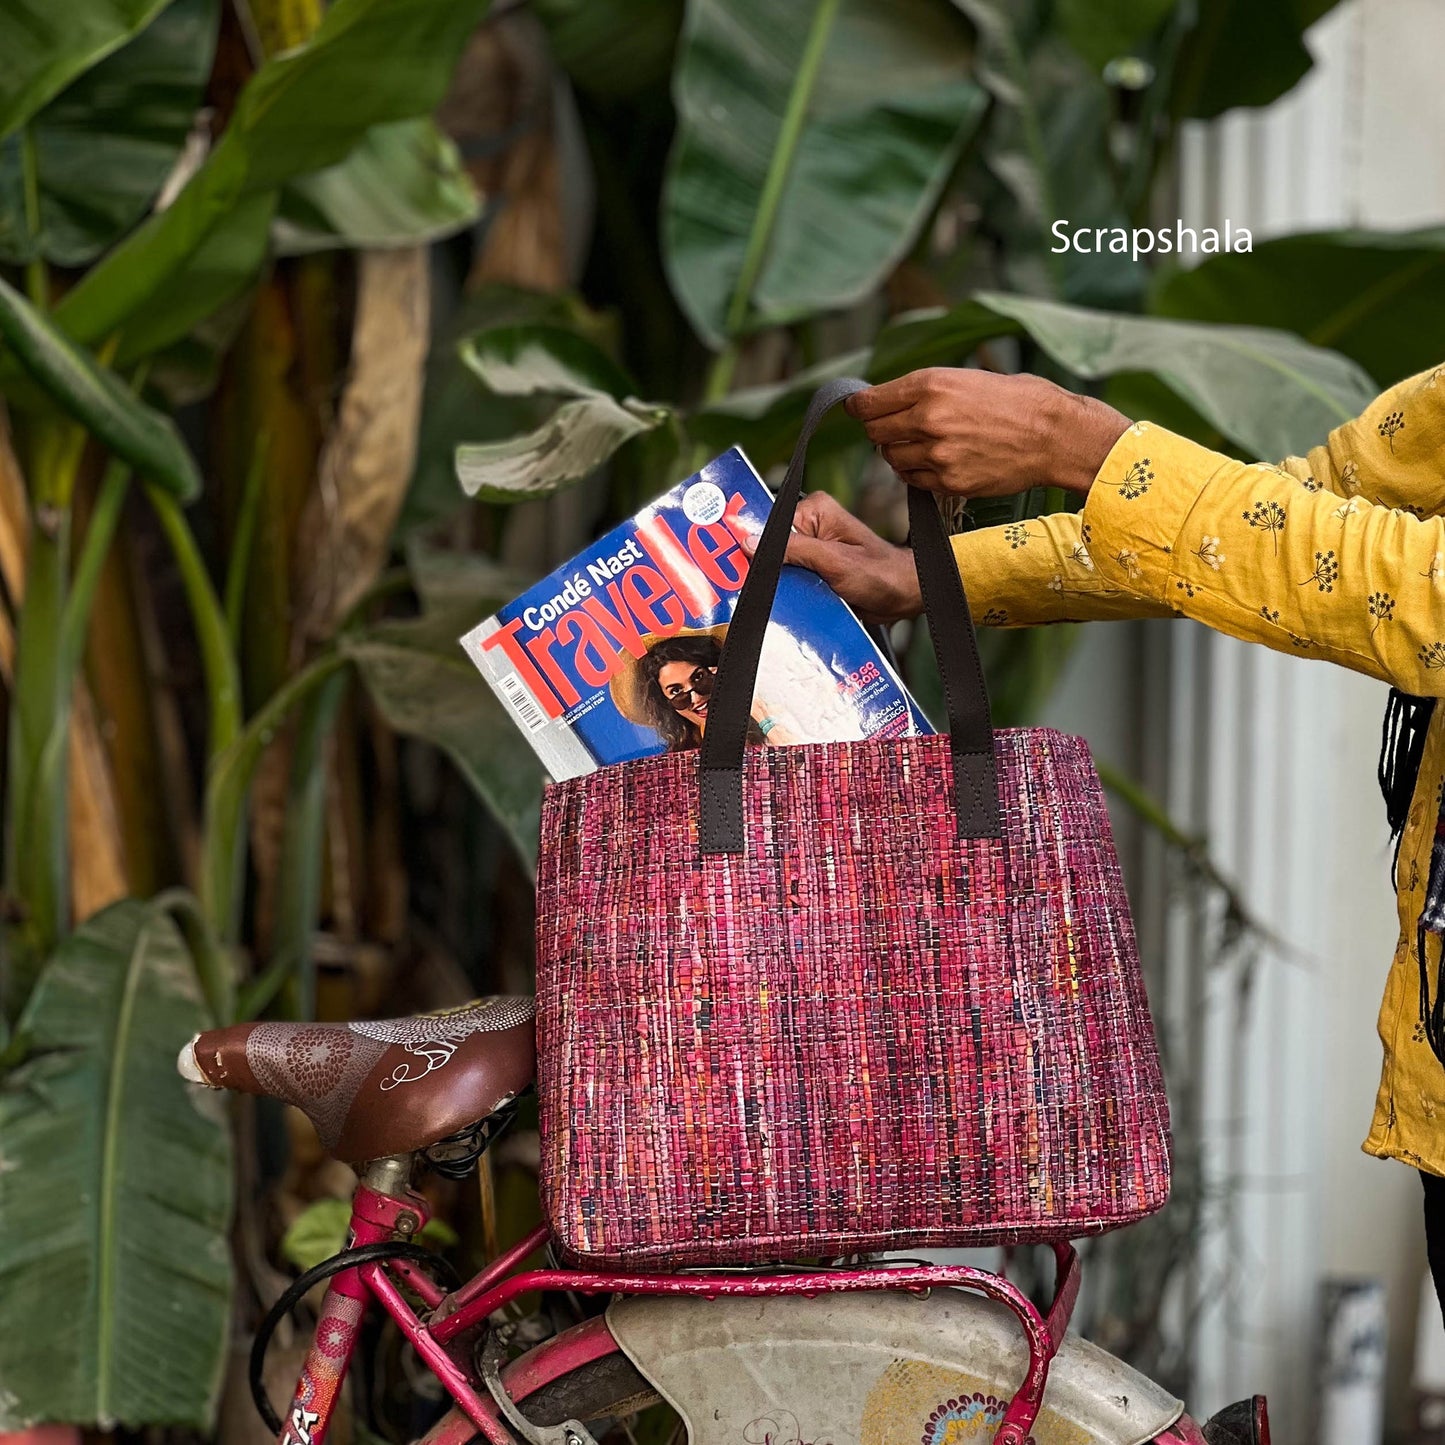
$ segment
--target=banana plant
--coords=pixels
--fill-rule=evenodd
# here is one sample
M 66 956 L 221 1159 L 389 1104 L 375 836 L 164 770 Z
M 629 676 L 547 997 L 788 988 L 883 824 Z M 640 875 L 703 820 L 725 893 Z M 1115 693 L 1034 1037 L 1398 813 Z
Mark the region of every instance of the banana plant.
M 75 268 L 90 264 L 141 221 L 173 171 L 193 132 L 215 55 L 221 0 L 172 0 L 130 41 L 81 73 L 0 142 L 0 262 L 24 267 L 40 259 L 56 267 Z
M 129 391 L 111 367 L 137 364 L 183 338 L 251 279 L 265 260 L 270 221 L 284 197 L 293 208 L 304 198 L 337 240 L 355 216 L 354 182 L 334 174 L 360 146 L 381 147 L 367 158 L 375 176 L 377 154 L 408 157 L 395 172 L 432 176 L 409 218 L 425 237 L 476 214 L 453 163 L 438 175 L 414 123 L 438 102 L 457 53 L 482 7 L 416 0 L 404 5 L 345 0 L 330 9 L 309 42 L 264 63 L 242 91 L 222 137 L 172 200 L 102 256 L 48 315 L 44 271 L 51 259 L 73 261 L 87 252 L 64 244 L 65 224 L 37 143 L 83 106 L 88 90 L 108 91 L 86 74 L 48 105 L 19 116 L 19 213 L 4 226 L 31 281 L 29 301 L 0 281 L 0 367 L 9 368 L 12 398 L 21 401 L 35 451 L 31 583 L 20 621 L 19 701 L 11 740 L 10 885 L 28 922 L 15 981 L 3 990 L 14 1004 L 23 1000 L 37 965 L 64 928 L 64 747 L 70 680 L 54 668 L 69 565 L 69 509 L 85 438 L 91 437 L 141 478 L 183 503 L 200 491 L 198 471 L 170 421 Z M 214 599 L 183 516 L 163 504 L 162 524 L 176 549 L 197 615 L 211 689 L 211 711 L 222 747 L 235 732 L 235 668 L 219 645 Z M 143 76 L 178 46 L 165 27 L 214 39 L 215 6 L 203 10 L 184 0 L 101 67 Z M 412 148 L 397 149 L 396 124 L 412 124 Z M 161 154 L 176 151 L 178 126 L 169 124 Z M 234 919 L 213 915 L 211 922 L 223 935 L 233 931 Z M 153 163 L 145 175 L 154 191 L 165 178 Z M 131 166 L 129 208 L 141 178 Z M 104 342 L 106 366 L 87 350 Z
M 8 60 L 0 84 L 0 139 L 10 134 L 70 82 L 143 31 L 165 7 L 167 0 L 105 0 L 87 4 L 83 13 L 62 16 L 43 0 L 20 0 L 0 14 L 0 51 Z
M 1439 337 L 1445 333 L 1445 228 L 1400 232 L 1362 230 L 1291 235 L 1262 242 L 1249 254 L 1220 254 L 1187 271 L 1177 270 L 1159 276 L 1151 294 L 1150 309 L 1155 315 L 1199 321 L 1262 325 L 1283 329 L 1352 358 L 1383 386 L 1440 363 Z
M 143 6 L 87 0 L 58 27 L 41 18 L 0 17 L 0 36 L 21 23 L 25 43 L 8 44 L 0 116 L 0 263 L 17 268 L 24 292 L 0 278 L 0 383 L 29 493 L 23 512 L 5 516 L 6 551 L 25 554 L 25 589 L 16 624 L 7 797 L 6 884 L 15 921 L 0 986 L 13 1028 L 0 1070 L 0 1119 L 10 1164 L 0 1185 L 0 1282 L 7 1308 L 25 1308 L 33 1328 L 0 1330 L 0 1430 L 53 1420 L 99 1425 L 207 1424 L 213 1418 L 230 1310 L 229 1228 L 232 1180 L 226 1115 L 177 1087 L 172 1057 L 189 1033 L 236 1015 L 239 887 L 245 864 L 244 802 L 276 717 L 310 694 L 312 671 L 287 695 L 245 719 L 234 635 L 188 510 L 203 493 L 202 471 L 146 375 L 251 285 L 273 255 L 339 247 L 416 245 L 471 224 L 480 204 L 454 147 L 429 120 L 483 3 L 336 0 L 310 37 L 259 64 L 213 143 L 196 123 L 220 17 L 217 0 Z M 67 746 L 87 627 L 130 492 L 151 511 L 185 599 L 204 688 L 207 795 L 195 897 L 183 890 L 119 903 L 72 929 L 67 882 Z M 43 1303 L 62 1254 L 75 1308 L 61 1315 Z M 332 648 L 322 665 L 343 682 L 355 664 Z M 74 503 L 88 495 L 78 549 L 72 546 Z M 57 300 L 54 269 L 82 270 Z M 137 1249 L 148 1238 L 176 1251 Z
M 55 321 L 79 343 L 94 347 L 119 333 L 118 361 L 123 365 L 179 340 L 251 279 L 263 263 L 268 232 L 253 225 L 258 213 L 273 214 L 281 191 L 292 180 L 339 165 L 374 127 L 429 113 L 441 99 L 460 47 L 479 19 L 486 0 L 449 4 L 433 0 L 337 0 L 307 43 L 267 60 L 244 87 L 225 132 L 168 206 L 150 217 L 91 269 L 56 307 Z
M 164 904 L 126 901 L 98 914 L 67 939 L 50 959 L 18 1025 L 27 1056 L 0 1080 L 0 1133 L 5 1139 L 6 1168 L 0 1172 L 0 1290 L 7 1322 L 0 1335 L 0 1430 L 19 1430 L 48 1421 L 117 1425 L 206 1424 L 212 1416 L 222 1374 L 231 1295 L 227 1234 L 232 1210 L 230 1134 L 220 1099 L 177 1089 L 173 1058 L 188 1037 L 211 1023 L 186 943 Z

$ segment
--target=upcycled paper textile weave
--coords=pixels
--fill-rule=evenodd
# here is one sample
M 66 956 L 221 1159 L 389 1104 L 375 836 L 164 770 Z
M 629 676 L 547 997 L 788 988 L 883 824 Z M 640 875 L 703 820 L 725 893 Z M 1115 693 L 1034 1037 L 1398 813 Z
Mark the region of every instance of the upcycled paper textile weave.
M 1085 1236 L 1140 1218 L 1163 1205 L 1170 1177 L 1167 1109 L 1131 924 L 1101 788 L 1085 743 L 1046 729 L 995 733 L 1003 839 L 959 840 L 951 813 L 948 738 L 748 750 L 745 782 L 746 852 L 702 857 L 697 840 L 697 754 L 680 752 L 605 769 L 547 789 L 538 888 L 538 1034 L 545 1207 L 561 1248 L 573 1259 L 659 1267 Z

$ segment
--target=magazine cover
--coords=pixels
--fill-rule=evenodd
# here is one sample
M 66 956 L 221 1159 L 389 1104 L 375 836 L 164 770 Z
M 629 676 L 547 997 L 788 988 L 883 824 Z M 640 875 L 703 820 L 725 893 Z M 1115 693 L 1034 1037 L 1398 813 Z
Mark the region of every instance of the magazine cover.
M 466 635 L 461 642 L 555 779 L 577 776 L 600 766 L 700 745 L 722 642 L 751 561 L 742 541 L 761 534 L 773 497 L 741 451 L 734 447 L 613 530 Z M 784 567 L 761 655 L 749 745 L 769 746 L 903 736 L 933 732 L 882 653 L 848 607 L 813 572 Z

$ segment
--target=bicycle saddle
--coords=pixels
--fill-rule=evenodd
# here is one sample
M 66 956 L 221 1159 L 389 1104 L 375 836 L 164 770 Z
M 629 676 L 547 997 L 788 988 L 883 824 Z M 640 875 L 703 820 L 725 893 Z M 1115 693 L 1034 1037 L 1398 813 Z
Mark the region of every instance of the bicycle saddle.
M 264 1022 L 238 1024 L 197 1035 L 181 1049 L 177 1067 L 184 1079 L 210 1087 L 273 1097 L 300 1108 L 313 1123 L 325 1149 L 349 1163 L 420 1150 L 481 1121 L 524 1091 L 535 1079 L 534 1002 L 531 997 L 489 997 L 443 1013 L 345 1024 Z

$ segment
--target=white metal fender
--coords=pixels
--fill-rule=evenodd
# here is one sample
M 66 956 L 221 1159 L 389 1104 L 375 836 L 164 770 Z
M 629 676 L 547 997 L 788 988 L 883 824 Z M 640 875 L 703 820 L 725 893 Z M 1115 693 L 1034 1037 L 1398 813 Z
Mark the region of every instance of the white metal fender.
M 941 1289 L 924 1298 L 896 1292 L 826 1296 L 722 1299 L 635 1297 L 614 1301 L 607 1313 L 608 1324 L 625 1353 L 685 1420 L 691 1445 L 983 1445 L 994 1438 L 1003 1410 L 1026 1370 L 1027 1350 L 1017 1319 L 1000 1304 L 957 1290 Z M 1051 1367 L 1044 1405 L 1031 1437 L 1035 1445 L 1146 1445 L 1180 1418 L 1184 1405 L 1155 1384 L 1096 1347 L 1069 1334 Z

